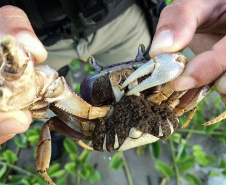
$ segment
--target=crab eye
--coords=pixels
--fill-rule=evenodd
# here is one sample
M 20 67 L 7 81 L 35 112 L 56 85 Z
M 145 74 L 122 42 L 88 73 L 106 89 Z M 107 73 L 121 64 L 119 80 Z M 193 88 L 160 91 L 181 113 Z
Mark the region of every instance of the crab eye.
M 89 63 L 96 71 L 100 72 L 98 71 L 101 71 L 102 67 L 103 66 L 101 66 L 95 61 L 94 57 L 89 57 L 88 61 L 89 59 Z

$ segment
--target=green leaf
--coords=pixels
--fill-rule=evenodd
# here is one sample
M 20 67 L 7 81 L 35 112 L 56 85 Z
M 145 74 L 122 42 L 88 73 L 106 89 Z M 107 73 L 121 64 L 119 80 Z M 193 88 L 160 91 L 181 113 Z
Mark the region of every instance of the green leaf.
M 94 172 L 94 168 L 91 164 L 87 163 L 84 163 L 82 166 L 82 170 L 80 172 L 81 177 L 84 179 L 88 179 L 93 172 Z
M 85 68 L 84 68 L 87 76 L 92 74 L 96 71 L 95 70 L 92 66 L 88 65 L 85 65 Z
M 120 152 L 116 152 L 118 153 L 114 154 L 114 157 L 113 155 L 111 162 L 110 160 L 110 164 L 109 167 L 113 170 L 117 170 L 121 168 L 124 164 L 124 162 L 121 158 L 121 153 Z
M 52 178 L 59 178 L 63 176 L 65 174 L 66 170 L 62 169 L 63 170 L 60 170 L 51 174 L 52 175 L 48 175 Z
M 183 173 L 188 170 L 194 167 L 195 163 L 194 159 L 192 157 L 188 157 L 186 160 L 181 163 L 180 164 L 180 172 Z
M 202 147 L 199 145 L 194 145 L 193 147 L 193 151 L 199 152 L 197 151 L 202 151 Z
M 67 181 L 66 178 L 61 178 L 59 179 L 58 179 L 56 184 L 59 185 L 67 185 Z
M 175 143 L 179 143 L 181 139 L 181 134 L 177 133 L 174 133 L 172 136 L 173 140 Z
M 35 126 L 34 129 L 29 129 L 26 133 L 27 136 L 35 135 L 39 135 L 40 134 L 40 130 L 41 130 L 39 126 Z
M 74 143 L 75 142 L 68 138 L 65 138 L 63 142 L 64 147 L 66 151 L 70 154 L 76 154 L 78 151 L 77 145 Z
M 70 174 L 74 176 L 76 173 L 76 169 L 77 171 L 76 167 L 76 163 L 72 162 L 68 162 L 70 163 L 65 164 L 64 169 L 65 167 L 66 171 L 70 173 Z
M 30 185 L 29 181 L 23 178 L 22 180 L 21 178 L 20 184 L 29 185 Z
M 185 178 L 190 184 L 195 185 L 201 185 L 201 182 L 198 178 L 191 174 L 186 174 Z
M 223 175 L 226 176 L 226 170 L 225 168 L 222 172 Z
M 82 155 L 80 158 L 80 162 L 83 163 L 85 163 L 89 157 L 90 156 L 90 152 L 86 150 Z
M 26 148 L 27 146 L 27 138 L 25 134 L 21 134 L 13 138 L 14 142 L 18 147 L 22 148 Z
M 80 84 L 78 83 L 73 83 L 73 91 L 77 93 L 80 93 Z
M 210 176 L 214 177 L 219 175 L 219 171 L 212 171 L 210 174 Z
M 70 64 L 69 63 L 69 68 L 72 70 L 76 70 L 80 69 L 81 64 L 80 63 L 78 60 L 74 59 L 73 58 Z
M 174 1 L 172 0 L 165 0 L 166 4 L 168 5 Z
M 29 141 L 31 146 L 33 146 L 38 143 L 39 139 L 39 135 L 33 135 L 28 137 L 28 141 Z
M 214 164 L 215 162 L 216 164 L 216 157 L 214 156 L 208 156 L 202 151 L 202 147 L 198 145 L 194 145 L 196 146 L 193 146 L 193 155 L 196 161 L 201 165 L 207 167 L 205 166 L 210 166 Z
M 21 180 L 22 179 L 26 176 L 19 174 L 21 175 L 10 175 L 9 178 L 10 182 L 17 184 L 19 184 L 19 183 Z
M 182 139 L 180 144 L 178 146 L 178 152 L 176 161 L 178 162 L 182 162 L 186 160 L 188 157 L 189 156 L 188 153 L 186 146 L 187 143 L 186 140 Z
M 94 172 L 94 174 L 93 172 L 89 178 L 90 183 L 92 184 L 102 179 L 102 175 L 97 171 Z
M 225 160 L 221 160 L 219 166 L 219 168 L 226 168 L 226 161 Z
M 3 156 L 6 161 L 6 162 L 11 164 L 17 161 L 18 159 L 16 155 L 17 154 L 15 154 L 10 150 L 6 150 L 3 154 Z
M 56 163 L 51 166 L 50 167 L 48 171 L 49 176 L 50 176 L 60 170 L 60 164 L 58 163 Z
M 71 160 L 77 164 L 77 165 L 80 164 L 80 161 L 78 156 L 72 153 L 69 155 L 69 156 Z
M 7 169 L 7 165 L 5 164 L 1 164 L 3 165 L 0 165 L 1 166 L 0 169 L 0 178 L 4 175 Z
M 155 143 L 150 144 L 150 147 L 152 155 L 155 159 L 159 158 L 161 153 L 161 148 L 160 143 L 158 140 L 157 142 L 153 142 Z
M 38 143 L 39 140 L 40 128 L 41 127 L 35 126 L 34 129 L 29 130 L 26 132 L 27 138 L 28 136 L 28 141 L 29 141 L 31 146 L 32 146 Z
M 158 161 L 155 163 L 155 167 L 157 171 L 158 170 L 169 182 L 170 178 L 170 177 L 174 177 L 175 175 L 174 171 L 173 170 L 170 166 L 165 163 Z

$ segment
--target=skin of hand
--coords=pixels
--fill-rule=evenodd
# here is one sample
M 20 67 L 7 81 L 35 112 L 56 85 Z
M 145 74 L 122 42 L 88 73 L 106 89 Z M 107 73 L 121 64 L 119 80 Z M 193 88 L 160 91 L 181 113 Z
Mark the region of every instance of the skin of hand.
M 182 50 L 186 47 L 189 46 L 196 55 L 191 61 L 189 61 L 182 75 L 171 82 L 171 86 L 178 91 L 199 87 L 205 84 L 207 84 L 216 80 L 215 87 L 218 92 L 222 94 L 226 94 L 226 40 L 225 33 L 226 35 L 226 1 L 218 0 L 209 0 L 208 2 L 204 0 L 174 0 L 174 2 L 167 6 L 161 13 L 155 36 L 149 53 L 152 57 L 159 54 L 164 53 L 176 52 Z
M 20 9 L 16 7 L 10 6 L 5 6 L 0 9 L 0 39 L 6 35 L 11 35 L 17 38 L 20 42 L 24 44 L 25 48 L 30 51 L 34 56 L 36 62 L 39 63 L 44 62 L 47 57 L 47 52 L 40 41 L 38 39 L 34 32 L 26 14 Z M 16 135 L 16 134 L 25 132 L 28 129 L 32 119 L 31 113 L 28 111 L 15 110 L 11 111 L 5 112 L 0 112 L 0 144 L 10 139 Z M 0 64 L 2 63 L 2 59 L 0 54 Z

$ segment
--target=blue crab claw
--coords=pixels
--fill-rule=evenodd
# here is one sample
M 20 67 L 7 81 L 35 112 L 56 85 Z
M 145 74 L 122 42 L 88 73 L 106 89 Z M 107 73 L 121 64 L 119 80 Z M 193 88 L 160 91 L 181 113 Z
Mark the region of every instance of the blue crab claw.
M 131 83 L 141 77 L 145 75 L 147 75 L 151 73 L 150 77 L 149 77 L 144 80 L 139 84 L 135 86 L 126 93 L 126 95 L 134 95 L 142 91 L 158 85 L 166 83 L 174 79 L 180 75 L 183 71 L 185 67 L 186 63 L 186 58 L 183 54 L 179 53 L 173 53 L 169 54 L 162 54 L 155 57 L 140 67 L 125 80 L 121 87 L 121 89 L 123 89 Z

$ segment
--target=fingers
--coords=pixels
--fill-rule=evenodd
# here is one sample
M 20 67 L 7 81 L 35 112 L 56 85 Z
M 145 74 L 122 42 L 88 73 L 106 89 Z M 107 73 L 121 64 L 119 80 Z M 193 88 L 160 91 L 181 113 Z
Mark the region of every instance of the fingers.
M 0 144 L 1 144 L 11 139 L 16 135 L 14 134 L 7 134 L 5 135 L 0 135 Z
M 196 55 L 201 53 L 212 49 L 212 48 L 215 44 L 216 43 L 224 37 L 224 35 L 218 34 L 195 34 L 192 40 L 189 44 L 189 47 Z
M 179 51 L 185 48 L 189 44 L 193 37 L 199 25 L 203 24 L 213 13 L 216 9 L 215 8 L 219 5 L 218 0 L 213 1 L 213 0 L 207 2 L 204 0 L 176 0 L 165 8 L 162 10 L 160 17 L 155 36 L 152 43 L 150 51 L 150 56 L 152 57 L 159 54 Z
M 14 110 L 16 111 L 0 112 L 0 144 L 11 138 L 16 134 L 26 132 L 32 120 L 30 112 L 21 111 L 19 110 Z
M 214 84 L 216 90 L 221 94 L 226 94 L 226 72 L 216 80 Z
M 36 62 L 44 62 L 47 56 L 47 53 L 41 42 L 40 42 L 35 34 L 33 29 L 25 13 L 20 9 L 16 7 L 10 6 L 5 6 L 1 8 L 0 9 L 0 38 L 8 34 L 16 37 L 19 41 L 23 43 L 26 49 L 30 51 L 34 56 Z
M 193 58 L 187 65 L 182 75 L 170 83 L 175 90 L 179 91 L 196 87 L 199 87 L 205 84 L 212 82 L 216 79 L 223 74 L 224 71 L 226 71 L 226 37 L 223 37 L 222 39 L 213 46 L 211 50 L 202 53 Z

